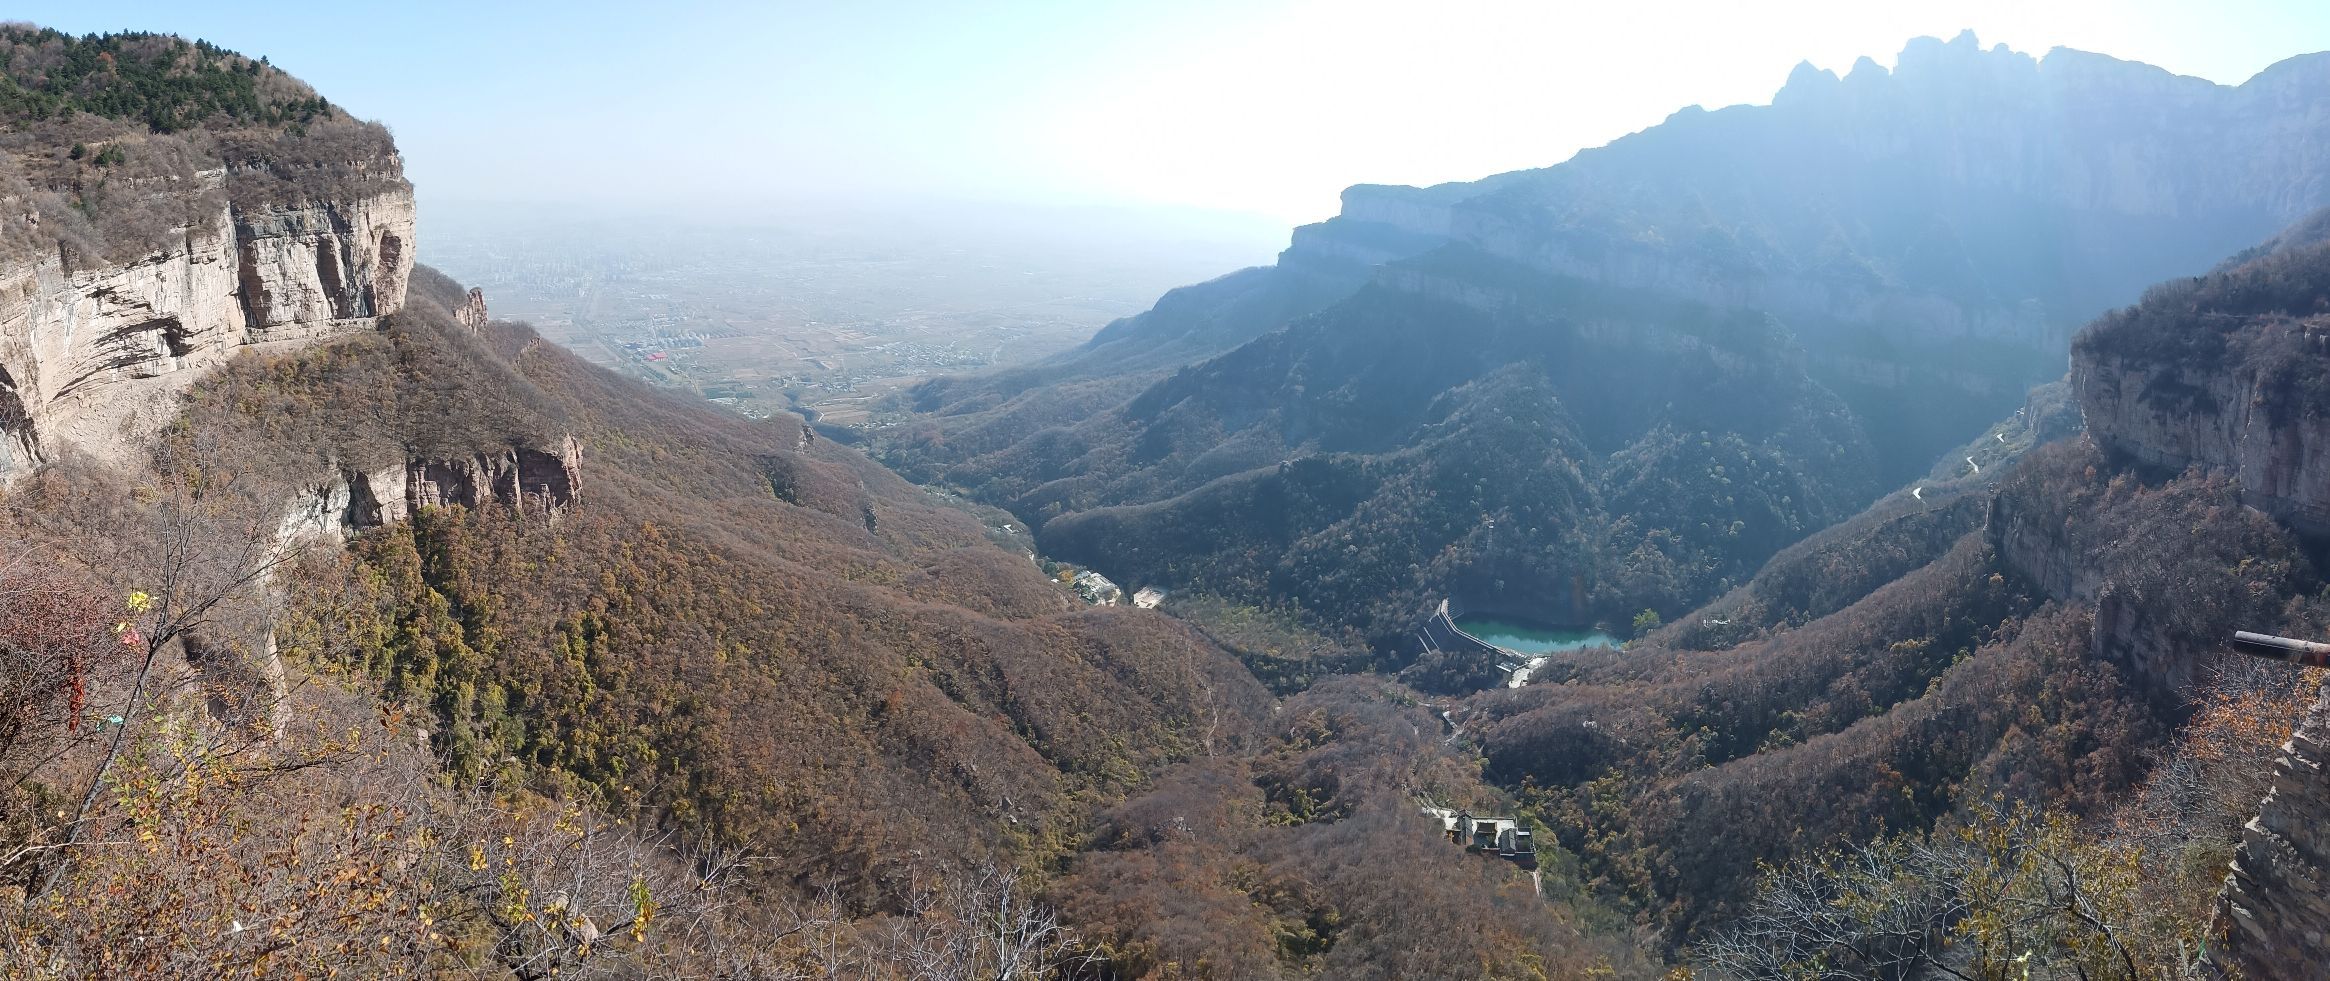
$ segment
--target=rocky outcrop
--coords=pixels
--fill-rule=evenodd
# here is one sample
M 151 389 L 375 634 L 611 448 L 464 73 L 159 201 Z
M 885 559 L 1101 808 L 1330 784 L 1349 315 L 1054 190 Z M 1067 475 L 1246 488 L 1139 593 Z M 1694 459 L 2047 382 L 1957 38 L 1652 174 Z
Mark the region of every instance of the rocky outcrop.
M 1769 105 L 1682 110 L 1660 125 L 1543 169 L 1427 188 L 1360 185 L 1346 191 L 1339 217 L 1297 230 L 1280 266 L 1299 269 L 1376 267 L 1453 243 L 1520 267 L 1732 309 L 1764 310 L 1789 325 L 1823 371 L 1883 390 L 1952 392 L 1993 407 L 2061 371 L 2061 353 L 2079 324 L 2163 278 L 2194 273 L 2330 201 L 2330 160 L 2317 153 L 2330 111 L 2330 55 L 2292 58 L 2236 88 L 2062 48 L 2038 59 L 1965 36 L 1911 41 L 1891 71 L 1865 58 L 1845 77 L 1801 65 Z
M 369 471 L 341 467 L 330 478 L 294 496 L 282 523 L 281 538 L 339 540 L 362 531 L 407 519 L 417 507 L 514 507 L 521 515 L 558 516 L 580 501 L 582 481 L 581 447 L 571 435 L 548 448 L 525 447 L 455 459 L 417 458 L 400 465 Z
M 2319 377 L 2330 369 L 2324 340 L 2330 339 L 2330 322 L 2278 320 L 2254 324 L 2251 342 L 2280 348 L 2286 357 L 2271 364 L 2214 369 L 2179 360 L 2134 358 L 2083 349 L 2074 360 L 2072 379 L 2092 434 L 2107 449 L 2155 469 L 2174 471 L 2196 465 L 2231 472 L 2239 478 L 2243 501 L 2277 517 L 2310 536 L 2330 535 L 2330 420 L 2308 408 L 2286 382 L 2293 373 Z
M 371 325 L 377 318 L 402 308 L 413 262 L 414 202 L 408 187 L 377 195 L 342 201 L 322 201 L 235 215 L 238 288 L 248 343 L 312 338 Z
M 2316 977 L 2330 960 L 2330 823 L 2322 820 L 2330 811 L 2330 688 L 2325 688 L 2280 753 L 2273 788 L 2242 832 L 2242 839 L 2216 908 L 2221 939 L 2207 951 L 2217 974 L 2252 979 Z
M 2063 602 L 2093 603 L 2102 584 L 2101 564 L 2083 552 L 2072 536 L 2068 521 L 2059 510 L 2033 506 L 2015 493 L 1993 493 L 1984 529 L 1990 545 L 2002 564 L 2032 582 L 2048 597 Z
M 496 503 L 516 508 L 521 514 L 555 515 L 579 501 L 581 494 L 581 449 L 571 435 L 550 449 L 522 448 L 464 458 L 416 460 L 407 467 L 405 500 L 413 507 L 458 505 L 470 509 Z
M 2073 345 L 2070 381 L 2092 436 L 2107 451 L 2156 472 L 2200 467 L 2236 477 L 2243 501 L 2311 537 L 2330 536 L 2330 381 L 2330 313 L 2324 313 L 2324 295 L 2330 295 L 2330 210 L 2325 210 L 2201 276 L 2175 280 L 2148 291 L 2140 305 L 2099 318 Z
M 198 174 L 197 186 L 169 190 L 197 219 L 173 232 L 163 246 L 133 261 L 95 264 L 62 249 L 0 264 L 0 482 L 73 446 L 101 459 L 120 460 L 175 411 L 173 396 L 244 346 L 309 341 L 371 326 L 402 307 L 413 262 L 414 200 L 392 157 L 382 164 L 393 176 L 350 198 L 235 204 L 218 190 L 234 178 L 223 169 Z
M 2173 718 L 2186 710 L 2194 677 L 2230 632 L 2276 604 L 2257 599 L 2294 586 L 2292 570 L 2298 547 L 2284 526 L 2237 503 L 2231 482 L 2205 475 L 2185 475 L 2153 485 L 2113 468 L 2091 444 L 2049 447 L 2012 468 L 1991 494 L 1985 534 L 2000 566 L 2046 599 L 2091 611 L 2087 652 L 2091 658 L 2121 666 L 2124 679 L 2150 696 Z M 2242 570 L 2236 577 L 2208 572 L 2236 565 Z
M 374 471 L 340 468 L 331 478 L 294 496 L 285 516 L 279 537 L 285 540 L 308 538 L 342 539 L 357 532 L 402 520 L 410 514 L 408 466 L 393 466 Z
M 474 334 L 482 330 L 490 320 L 482 288 L 472 287 L 468 292 L 465 302 L 454 314 L 456 322 Z
M 2036 586 L 2044 595 L 2059 602 L 2086 606 L 2094 611 L 2088 644 L 2090 656 L 2127 667 L 2134 677 L 2155 688 L 2174 688 L 2190 671 L 2182 652 L 2159 613 L 2138 599 L 2138 591 L 2110 578 L 2111 560 L 2077 532 L 2083 519 L 2027 501 L 2012 488 L 1992 495 L 1985 534 L 2000 563 Z

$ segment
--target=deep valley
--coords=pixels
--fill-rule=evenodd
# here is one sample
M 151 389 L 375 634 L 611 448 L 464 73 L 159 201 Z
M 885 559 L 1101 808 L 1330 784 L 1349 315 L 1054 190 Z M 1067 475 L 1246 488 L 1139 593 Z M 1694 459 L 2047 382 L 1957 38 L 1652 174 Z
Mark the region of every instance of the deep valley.
M 1278 261 L 1180 287 L 1079 339 L 1129 289 L 1101 258 L 1064 280 L 950 292 L 952 252 L 867 274 L 852 260 L 701 291 L 793 249 L 754 239 L 612 249 L 613 280 L 550 258 L 481 284 L 439 270 L 396 139 L 265 60 L 164 34 L 81 35 L 0 25 L 0 832 L 0 977 L 1197 978 L 2299 978 L 2330 957 L 2323 670 L 2230 653 L 2236 629 L 2318 640 L 2330 629 L 2330 186 L 2330 55 L 2298 55 L 2231 87 L 2069 48 L 2034 57 L 1965 36 L 1912 40 L 1892 66 L 1796 70 L 1767 105 L 1692 110 L 1556 165 L 1430 187 L 1352 186 L 1335 218 L 1296 228 Z M 926 336 L 910 351 L 819 328 L 883 304 L 830 283 L 915 279 L 881 329 Z

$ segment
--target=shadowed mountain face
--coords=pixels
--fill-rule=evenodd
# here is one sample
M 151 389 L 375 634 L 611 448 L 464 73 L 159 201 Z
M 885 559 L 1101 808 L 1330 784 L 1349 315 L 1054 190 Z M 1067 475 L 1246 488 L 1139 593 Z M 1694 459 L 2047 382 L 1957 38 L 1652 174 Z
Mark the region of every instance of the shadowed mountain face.
M 1151 311 L 1104 328 L 1084 349 L 1027 369 L 926 383 L 876 442 L 908 475 L 960 486 L 1029 520 L 1049 551 L 1126 579 L 1304 606 L 1385 646 L 1443 592 L 1546 619 L 1623 619 L 1646 607 L 1671 615 L 1737 581 L 1780 547 L 1844 516 L 2022 403 L 2027 387 L 2060 374 L 2073 327 L 2160 279 L 2199 271 L 2324 203 L 2330 166 L 2306 153 L 2330 88 L 2330 60 L 2293 58 L 2234 88 L 2072 50 L 2037 59 L 1960 39 L 1913 41 L 1890 72 L 1866 61 L 1841 78 L 1803 66 L 1767 106 L 1682 111 L 1662 124 L 1554 167 L 1429 188 L 1355 186 L 1338 217 L 1299 229 L 1279 263 L 1170 293 Z M 1533 439 L 1487 438 L 1484 418 L 1541 434 Z
M 2326 345 L 2321 322 L 2330 306 L 2330 223 L 2319 215 L 2199 276 L 2165 282 L 2077 334 L 2068 383 L 2042 389 L 2024 410 L 1956 454 L 2002 446 L 1981 476 L 1928 479 L 1780 552 L 1742 587 L 1625 649 L 1553 654 L 1521 690 L 1491 690 L 1457 702 L 1451 716 L 1479 741 L 1492 780 L 1526 788 L 1588 868 L 1685 933 L 1735 914 L 1759 863 L 1784 864 L 1827 843 L 1924 828 L 1995 794 L 2099 816 L 2177 779 L 2163 761 L 2200 703 L 2242 667 L 2222 642 L 2237 627 L 2317 637 L 2325 629 L 2320 572 Z M 2304 975 L 2290 950 L 2320 918 L 2312 889 L 2281 878 L 2310 866 L 2272 832 L 2249 833 L 2232 900 L 2273 926 L 2250 929 L 2237 958 L 2261 978 Z M 2190 880 L 2214 892 L 2250 804 L 2210 814 L 2186 859 L 2205 871 Z M 2318 826 L 2319 774 L 2285 766 L 2275 828 Z M 2284 728 L 2261 738 L 2261 749 L 2282 743 Z
M 1606 314 L 1543 318 L 1534 299 L 1483 309 L 1452 299 L 1373 286 L 1331 311 L 1168 379 L 1069 439 L 1085 442 L 1080 460 L 1106 462 L 1074 477 L 1010 486 L 1016 475 L 1047 465 L 1044 440 L 999 457 L 992 479 L 1024 513 L 1057 515 L 1042 530 L 1045 548 L 1132 576 L 1242 595 L 1282 596 L 1337 615 L 1380 641 L 1412 628 L 1415 605 L 1457 588 L 1474 603 L 1570 621 L 1621 620 L 1646 605 L 1675 612 L 1701 584 L 1747 574 L 1772 549 L 1848 514 L 1869 494 L 1870 449 L 1841 403 L 1804 375 L 1800 354 L 1766 318 L 1709 311 L 1565 280 L 1516 278 L 1514 290 L 1569 294 L 1573 305 L 1606 304 Z M 1419 319 L 1440 325 L 1431 335 L 1409 329 Z

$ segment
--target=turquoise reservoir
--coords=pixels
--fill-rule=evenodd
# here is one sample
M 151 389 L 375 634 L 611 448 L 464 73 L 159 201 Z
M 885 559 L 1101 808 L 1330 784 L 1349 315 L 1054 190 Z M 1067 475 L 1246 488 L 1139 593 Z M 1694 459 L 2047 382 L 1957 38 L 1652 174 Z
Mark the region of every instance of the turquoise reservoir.
M 1510 619 L 1468 614 L 1456 618 L 1456 624 L 1464 631 L 1492 645 L 1527 654 L 1544 654 L 1600 646 L 1618 648 L 1622 646 L 1618 639 L 1602 632 L 1590 629 L 1549 627 Z

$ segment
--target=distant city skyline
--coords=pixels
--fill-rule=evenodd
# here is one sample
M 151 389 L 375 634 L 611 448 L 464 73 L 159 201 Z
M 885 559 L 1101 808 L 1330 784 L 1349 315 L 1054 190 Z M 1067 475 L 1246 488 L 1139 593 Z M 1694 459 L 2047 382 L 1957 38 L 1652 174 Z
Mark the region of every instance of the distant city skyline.
M 177 33 L 269 58 L 349 109 L 393 128 L 425 202 L 566 203 L 727 213 L 920 199 L 1179 209 L 1259 215 L 1290 224 L 1332 215 L 1339 190 L 1352 183 L 1436 183 L 1549 164 L 1657 122 L 1681 106 L 1765 103 L 1799 61 L 1842 72 L 1863 55 L 1888 66 L 1908 38 L 1966 30 L 2037 56 L 2060 44 L 2235 85 L 2282 58 L 2330 47 L 2330 7 L 2293 2 L 1852 3 L 1741 4 L 1675 0 L 1619 5 L 1454 0 L 1442 3 L 1195 0 L 1176 4 L 1047 3 L 661 4 L 639 13 L 614 3 L 326 5 L 41 0 L 16 4 L 9 16 L 77 33 L 131 29 Z

